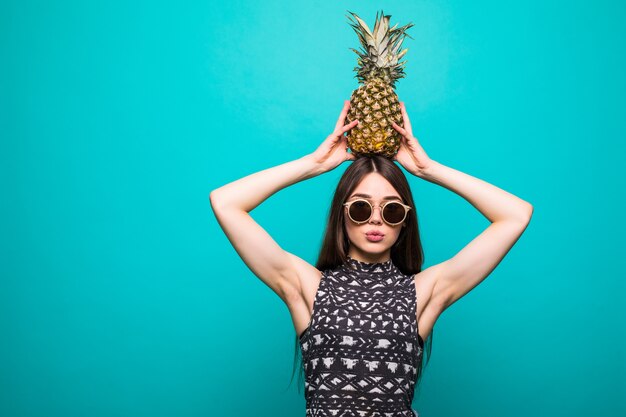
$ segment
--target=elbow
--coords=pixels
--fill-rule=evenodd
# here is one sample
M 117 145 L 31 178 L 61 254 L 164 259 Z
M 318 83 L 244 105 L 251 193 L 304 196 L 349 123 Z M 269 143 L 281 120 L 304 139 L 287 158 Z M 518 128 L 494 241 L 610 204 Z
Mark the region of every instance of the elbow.
M 216 212 L 217 209 L 219 204 L 219 200 L 218 193 L 215 191 L 217 190 L 214 190 L 210 192 L 209 197 L 210 203 L 213 211 Z
M 522 214 L 518 217 L 520 218 L 519 222 L 523 225 L 524 228 L 528 225 L 532 217 L 533 212 L 534 208 L 530 203 L 526 202 L 525 201 L 525 206 L 522 211 L 521 209 Z
M 527 220 L 529 222 L 532 216 L 534 209 L 533 205 L 527 202 L 526 204 L 527 204 L 526 210 Z

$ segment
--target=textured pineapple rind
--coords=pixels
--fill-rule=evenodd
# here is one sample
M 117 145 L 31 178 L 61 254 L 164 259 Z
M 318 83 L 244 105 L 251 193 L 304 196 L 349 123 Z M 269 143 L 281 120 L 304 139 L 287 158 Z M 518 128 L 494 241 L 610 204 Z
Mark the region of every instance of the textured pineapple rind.
M 397 95 L 390 84 L 379 78 L 374 78 L 353 91 L 350 100 L 350 108 L 346 117 L 346 125 L 357 119 L 360 123 L 347 132 L 347 138 L 348 146 L 356 156 L 365 155 L 382 155 L 388 158 L 394 157 L 400 147 L 401 136 L 391 125 L 392 119 L 397 125 L 402 126 L 402 115 Z
M 358 66 L 354 68 L 357 73 L 358 80 L 362 85 L 351 94 L 351 106 L 346 118 L 348 124 L 356 119 L 361 122 L 347 133 L 348 144 L 355 156 L 379 154 L 391 158 L 398 152 L 402 137 L 391 125 L 392 120 L 401 127 L 403 120 L 398 98 L 394 91 L 396 81 L 404 76 L 403 67 L 407 61 L 399 62 L 408 50 L 399 51 L 405 36 L 409 36 L 406 32 L 413 24 L 408 24 L 402 27 L 389 27 L 390 16 L 381 11 L 380 17 L 377 13 L 374 29 L 370 30 L 366 23 L 355 14 L 349 11 L 354 20 L 348 16 L 351 25 L 358 37 L 362 47 L 361 51 L 351 48 L 358 56 Z

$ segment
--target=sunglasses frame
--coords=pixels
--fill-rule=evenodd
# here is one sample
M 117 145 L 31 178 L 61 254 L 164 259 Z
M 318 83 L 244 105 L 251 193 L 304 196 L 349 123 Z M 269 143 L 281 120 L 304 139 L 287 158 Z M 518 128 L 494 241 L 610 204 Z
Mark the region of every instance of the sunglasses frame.
M 412 207 L 395 200 L 392 200 L 381 203 L 379 206 L 381 210 L 381 217 L 385 223 L 391 226 L 397 226 L 405 221 L 409 211 L 413 208 Z M 371 202 L 365 199 L 355 199 L 355 200 L 342 204 L 348 208 L 348 218 L 356 224 L 361 224 L 369 222 L 369 221 L 373 215 L 375 207 Z M 402 220 L 396 223 L 391 223 L 386 220 L 383 213 L 385 206 L 390 203 L 394 203 L 399 204 L 405 208 L 405 212 L 404 216 Z M 371 212 L 369 218 L 363 221 L 357 221 L 352 218 L 350 214 L 350 206 L 354 203 L 360 201 L 364 201 L 370 205 Z

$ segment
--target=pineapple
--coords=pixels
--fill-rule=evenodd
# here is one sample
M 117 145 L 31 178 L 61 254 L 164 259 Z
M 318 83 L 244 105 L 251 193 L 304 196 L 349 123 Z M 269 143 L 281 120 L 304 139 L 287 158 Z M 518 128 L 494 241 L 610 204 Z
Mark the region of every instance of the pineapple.
M 396 80 L 404 77 L 403 67 L 407 61 L 399 62 L 408 50 L 399 51 L 405 36 L 410 36 L 404 32 L 414 25 L 410 23 L 400 28 L 389 28 L 390 15 L 385 15 L 381 10 L 381 17 L 377 14 L 373 33 L 368 27 L 356 14 L 350 12 L 357 22 L 351 20 L 350 24 L 358 35 L 363 50 L 361 52 L 351 48 L 358 55 L 356 71 L 360 86 L 352 92 L 346 124 L 358 119 L 360 123 L 347 132 L 348 146 L 356 156 L 378 154 L 391 158 L 396 154 L 400 146 L 401 136 L 391 125 L 392 120 L 400 126 L 404 126 L 398 98 L 394 90 Z

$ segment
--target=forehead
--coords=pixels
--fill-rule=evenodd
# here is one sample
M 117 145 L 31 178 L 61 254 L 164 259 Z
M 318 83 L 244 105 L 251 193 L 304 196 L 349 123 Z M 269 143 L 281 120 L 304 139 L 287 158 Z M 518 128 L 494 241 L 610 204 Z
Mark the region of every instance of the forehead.
M 384 200 L 396 198 L 397 199 L 402 199 L 398 193 L 394 188 L 389 181 L 388 181 L 378 173 L 370 173 L 363 178 L 362 180 L 352 192 L 349 197 L 360 197 Z

